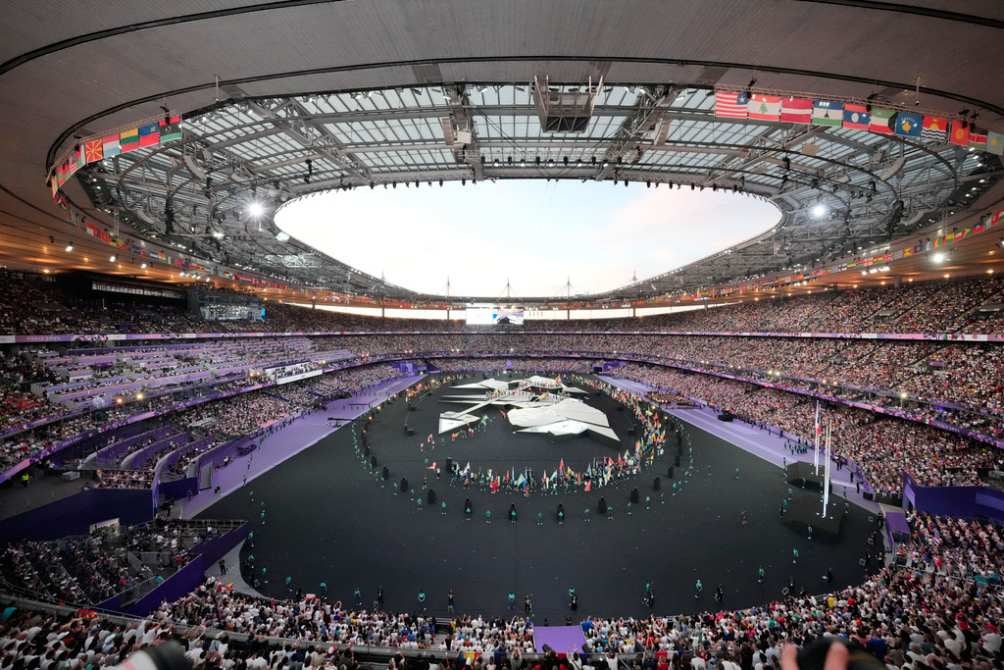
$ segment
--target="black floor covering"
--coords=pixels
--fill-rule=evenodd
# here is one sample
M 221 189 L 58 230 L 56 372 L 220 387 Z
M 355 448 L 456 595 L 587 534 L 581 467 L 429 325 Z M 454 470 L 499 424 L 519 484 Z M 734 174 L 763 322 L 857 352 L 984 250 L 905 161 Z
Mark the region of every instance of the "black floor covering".
M 684 425 L 689 444 L 675 478 L 681 480 L 691 446 L 694 454 L 693 474 L 676 496 L 664 474 L 676 451 L 671 447 L 651 472 L 589 494 L 499 496 L 429 481 L 448 510 L 417 504 L 427 461 L 454 458 L 493 467 L 531 465 L 550 470 L 562 456 L 573 467 L 597 454 L 612 454 L 614 448 L 585 436 L 555 443 L 542 436 L 514 435 L 498 414 L 486 430 L 475 438 L 422 453 L 416 444 L 433 430 L 441 405 L 431 396 L 410 413 L 399 398 L 378 414 L 369 431 L 373 453 L 392 470 L 391 482 L 378 481 L 355 456 L 350 429 L 342 429 L 206 510 L 204 518 L 251 518 L 254 526 L 253 544 L 244 549 L 255 554 L 255 575 L 264 594 L 284 597 L 297 587 L 315 593 L 325 581 L 329 596 L 350 603 L 357 586 L 367 606 L 383 586 L 387 609 L 416 611 L 418 591 L 428 593 L 425 609 L 445 615 L 447 590 L 454 589 L 458 611 L 495 615 L 507 613 L 506 593 L 533 594 L 536 616 L 557 624 L 568 615 L 566 590 L 574 585 L 579 596 L 579 615 L 642 615 L 648 611 L 641 603 L 644 582 L 654 583 L 657 613 L 668 614 L 717 609 L 711 593 L 720 584 L 725 592 L 724 607 L 741 608 L 780 597 L 790 578 L 811 593 L 829 590 L 820 577 L 830 568 L 837 586 L 860 582 L 865 572 L 859 565 L 870 526 L 866 512 L 851 505 L 839 540 L 809 539 L 807 532 L 784 525 L 779 518 L 779 505 L 789 490 L 783 471 L 699 429 Z M 628 411 L 617 411 L 609 397 L 591 401 L 605 409 L 625 443 L 633 444 Z M 612 520 L 595 512 L 601 494 L 615 508 Z M 652 502 L 627 508 L 629 493 L 635 487 Z M 396 480 L 407 475 L 414 493 L 394 493 Z M 510 504 L 516 503 L 520 519 L 513 525 L 504 519 Z M 475 512 L 470 520 L 461 513 L 465 497 L 471 497 Z M 662 497 L 651 489 L 654 474 L 663 474 Z M 560 526 L 553 515 L 560 501 L 568 517 Z M 694 598 L 695 579 L 704 581 L 704 596 Z M 758 565 L 767 571 L 763 585 L 754 579 Z M 403 430 L 405 416 L 417 434 L 408 437 Z M 750 524 L 740 527 L 740 512 L 748 512 Z M 489 525 L 482 516 L 486 507 L 495 514 Z M 792 563 L 793 547 L 799 549 L 798 563 Z

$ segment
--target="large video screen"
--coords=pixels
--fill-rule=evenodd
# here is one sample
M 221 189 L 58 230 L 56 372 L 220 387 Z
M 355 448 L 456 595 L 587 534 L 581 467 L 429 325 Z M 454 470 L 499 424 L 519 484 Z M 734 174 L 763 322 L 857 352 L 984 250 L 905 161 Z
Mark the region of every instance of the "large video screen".
M 467 325 L 522 325 L 524 321 L 524 309 L 520 308 L 474 305 L 469 305 L 464 308 Z

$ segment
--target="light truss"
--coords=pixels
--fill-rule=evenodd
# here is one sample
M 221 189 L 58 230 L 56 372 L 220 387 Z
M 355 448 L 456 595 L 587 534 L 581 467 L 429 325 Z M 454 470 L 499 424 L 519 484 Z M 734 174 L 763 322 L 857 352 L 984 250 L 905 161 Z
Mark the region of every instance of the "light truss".
M 996 180 L 1001 169 L 998 159 L 955 147 L 835 128 L 717 119 L 709 89 L 607 84 L 592 90 L 590 118 L 579 131 L 551 133 L 542 128 L 531 85 L 507 83 L 463 84 L 320 94 L 283 98 L 250 98 L 237 87 L 226 89 L 230 99 L 185 117 L 185 140 L 156 148 L 146 148 L 91 165 L 81 175 L 93 202 L 114 211 L 140 234 L 171 241 L 217 262 L 266 267 L 291 280 L 314 286 L 323 274 L 332 290 L 412 299 L 425 297 L 359 271 L 292 240 L 279 241 L 271 217 L 252 221 L 245 211 L 251 201 L 265 202 L 272 212 L 291 198 L 324 190 L 452 181 L 541 178 L 641 182 L 654 187 L 737 191 L 772 201 L 783 214 L 777 226 L 754 239 L 684 267 L 602 294 L 607 297 L 644 297 L 709 286 L 714 283 L 806 264 L 910 232 L 967 204 L 962 187 L 978 179 Z M 818 201 L 828 204 L 828 216 L 817 221 L 808 212 Z M 578 84 L 550 85 L 573 95 Z

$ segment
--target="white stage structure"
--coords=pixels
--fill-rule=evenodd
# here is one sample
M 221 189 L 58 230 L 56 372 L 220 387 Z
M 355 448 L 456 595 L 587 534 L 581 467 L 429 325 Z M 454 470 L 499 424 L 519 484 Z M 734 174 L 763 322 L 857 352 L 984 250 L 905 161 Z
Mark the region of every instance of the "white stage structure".
M 443 397 L 444 402 L 470 404 L 465 410 L 441 412 L 439 419 L 439 434 L 446 433 L 481 420 L 474 412 L 489 406 L 511 407 L 507 415 L 511 424 L 521 433 L 549 434 L 555 436 L 573 436 L 589 432 L 614 441 L 620 441 L 603 412 L 572 396 L 587 394 L 581 389 L 564 385 L 560 380 L 539 376 L 533 376 L 525 379 L 505 380 L 487 379 L 483 381 L 451 387 L 456 389 L 481 390 L 482 394 L 451 395 Z

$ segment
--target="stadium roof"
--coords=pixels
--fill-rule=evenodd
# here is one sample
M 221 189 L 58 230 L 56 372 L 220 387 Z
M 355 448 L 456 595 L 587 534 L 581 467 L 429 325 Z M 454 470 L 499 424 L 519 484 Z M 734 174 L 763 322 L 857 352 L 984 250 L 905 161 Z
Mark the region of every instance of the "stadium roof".
M 81 261 L 88 221 L 114 240 L 134 239 L 177 253 L 209 275 L 242 273 L 345 293 L 416 300 L 427 298 L 358 271 L 292 240 L 277 240 L 270 214 L 285 201 L 323 189 L 518 178 L 641 181 L 658 187 L 734 189 L 773 201 L 783 215 L 777 227 L 755 240 L 596 298 L 634 298 L 665 294 L 806 265 L 988 209 L 1000 201 L 1000 157 L 932 139 L 899 137 L 846 128 L 718 118 L 714 89 L 840 100 L 967 120 L 980 129 L 1004 131 L 1004 94 L 994 88 L 1004 10 L 996 1 L 960 4 L 936 0 L 909 4 L 860 0 L 752 2 L 736 0 L 525 3 L 513 1 L 288 2 L 219 2 L 125 3 L 110 11 L 103 2 L 16 3 L 4 6 L 0 99 L 4 106 L 2 132 L 11 149 L 0 157 L 0 229 L 6 241 L 0 261 L 16 266 L 135 272 L 138 258 L 130 251 L 105 264 L 106 249 L 95 247 L 94 260 Z M 53 205 L 45 174 L 84 141 L 152 122 L 168 122 L 175 113 L 184 115 L 182 138 L 90 163 L 63 187 L 64 207 Z M 247 215 L 251 201 L 268 206 L 259 218 Z M 63 252 L 64 240 L 77 240 L 72 252 Z

